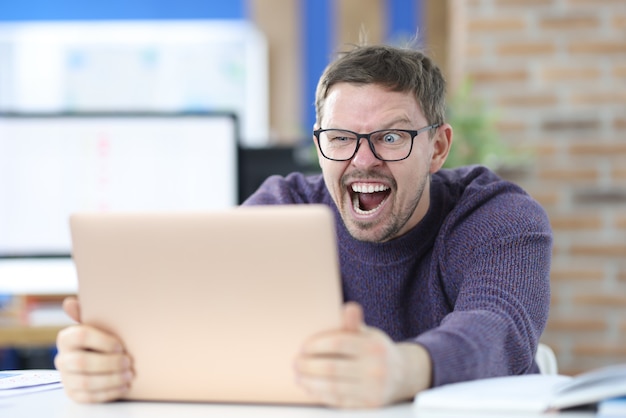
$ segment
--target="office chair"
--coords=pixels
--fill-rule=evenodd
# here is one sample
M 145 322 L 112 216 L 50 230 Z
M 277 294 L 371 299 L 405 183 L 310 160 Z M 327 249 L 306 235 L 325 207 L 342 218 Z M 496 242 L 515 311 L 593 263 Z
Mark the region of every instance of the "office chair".
M 554 351 L 547 345 L 539 342 L 537 349 L 535 360 L 539 368 L 541 374 L 558 374 L 558 366 L 556 357 Z

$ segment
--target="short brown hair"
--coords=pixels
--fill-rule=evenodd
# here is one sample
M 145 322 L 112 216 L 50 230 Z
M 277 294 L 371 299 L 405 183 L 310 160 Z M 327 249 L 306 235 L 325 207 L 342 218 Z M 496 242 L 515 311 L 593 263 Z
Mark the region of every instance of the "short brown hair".
M 373 45 L 371 46 L 358 46 L 348 52 L 340 54 L 339 58 L 327 66 L 317 85 L 315 106 L 317 123 L 321 124 L 324 103 L 331 87 L 338 83 L 344 82 L 356 84 L 377 84 L 388 88 L 392 91 L 407 92 L 413 92 L 429 124 L 443 123 L 446 111 L 445 96 L 445 81 L 440 69 L 423 53 L 415 49 L 394 47 L 385 45 Z

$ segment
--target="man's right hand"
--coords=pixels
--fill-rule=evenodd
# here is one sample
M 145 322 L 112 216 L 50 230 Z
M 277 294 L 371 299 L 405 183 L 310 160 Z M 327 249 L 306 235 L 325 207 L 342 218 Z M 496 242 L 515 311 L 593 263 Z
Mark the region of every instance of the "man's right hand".
M 132 371 L 132 360 L 125 352 L 122 342 L 112 335 L 90 326 L 80 324 L 80 308 L 78 300 L 74 297 L 70 297 L 64 300 L 63 307 L 66 313 L 79 324 L 68 327 L 60 331 L 57 337 L 57 345 L 58 353 L 55 358 L 55 366 L 60 372 L 65 391 L 71 399 L 83 403 L 93 403 L 110 401 L 121 398 L 128 390 L 134 375 Z

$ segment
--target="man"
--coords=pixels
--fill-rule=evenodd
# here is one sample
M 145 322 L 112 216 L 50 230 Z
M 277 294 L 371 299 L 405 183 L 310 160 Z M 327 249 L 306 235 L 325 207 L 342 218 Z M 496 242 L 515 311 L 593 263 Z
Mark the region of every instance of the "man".
M 345 305 L 342 328 L 309 337 L 295 362 L 295 377 L 300 385 L 326 405 L 343 408 L 376 407 L 410 399 L 419 391 L 446 383 L 492 376 L 538 372 L 533 356 L 549 312 L 549 272 L 552 237 L 548 220 L 541 207 L 517 186 L 501 180 L 483 166 L 441 171 L 452 142 L 452 129 L 445 121 L 445 84 L 439 69 L 421 52 L 384 46 L 356 47 L 329 65 L 319 81 L 316 97 L 317 118 L 313 134 L 323 175 L 310 176 L 294 173 L 286 177 L 271 176 L 245 204 L 325 203 L 335 211 Z M 132 382 L 132 365 L 118 340 L 93 328 L 78 324 L 59 333 L 56 366 L 61 371 L 68 395 L 79 401 L 94 402 L 119 398 Z M 66 310 L 77 320 L 79 308 L 76 299 L 66 301 Z

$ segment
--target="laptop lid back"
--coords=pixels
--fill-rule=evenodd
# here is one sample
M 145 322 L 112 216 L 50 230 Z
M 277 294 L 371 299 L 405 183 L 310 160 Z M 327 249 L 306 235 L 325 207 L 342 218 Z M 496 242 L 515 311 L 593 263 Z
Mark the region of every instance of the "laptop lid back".
M 82 321 L 106 330 L 120 337 L 134 361 L 135 378 L 127 399 L 308 404 L 312 399 L 294 383 L 293 362 L 304 341 L 317 332 L 339 327 L 342 301 L 333 215 L 327 207 L 315 205 L 248 207 L 200 212 L 76 213 L 70 219 L 75 264 L 78 276 Z

